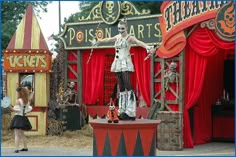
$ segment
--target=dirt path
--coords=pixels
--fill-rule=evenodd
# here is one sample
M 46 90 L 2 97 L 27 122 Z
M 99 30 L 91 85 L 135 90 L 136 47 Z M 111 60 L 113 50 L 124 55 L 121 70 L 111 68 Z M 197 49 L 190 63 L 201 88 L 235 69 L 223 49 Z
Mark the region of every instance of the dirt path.
M 27 142 L 29 146 L 33 146 L 54 147 L 64 147 L 75 148 L 92 149 L 93 143 L 93 133 L 91 128 L 87 125 L 85 125 L 81 130 L 73 131 L 65 131 L 62 136 L 27 136 Z M 9 130 L 2 130 L 2 147 L 14 147 L 14 135 L 13 131 Z

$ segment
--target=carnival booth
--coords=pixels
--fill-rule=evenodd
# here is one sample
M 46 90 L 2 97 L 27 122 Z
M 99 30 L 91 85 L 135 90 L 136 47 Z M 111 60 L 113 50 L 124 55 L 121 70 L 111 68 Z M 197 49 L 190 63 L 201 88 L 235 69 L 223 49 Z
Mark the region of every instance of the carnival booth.
M 109 43 L 93 47 L 90 42 L 94 36 L 100 39 L 116 35 L 117 31 L 117 21 L 125 16 L 128 20 L 129 30 L 130 34 L 150 45 L 161 45 L 158 49 L 156 54 L 148 58 L 145 49 L 135 46 L 131 48 L 131 54 L 134 65 L 135 72 L 131 78 L 134 89 L 139 101 L 137 105 L 137 111 L 136 118 L 160 119 L 161 123 L 157 129 L 157 146 L 159 150 L 183 150 L 184 147 L 192 147 L 196 144 L 205 143 L 211 141 L 212 137 L 222 132 L 220 124 L 224 127 L 229 127 L 230 131 L 219 136 L 234 139 L 234 117 L 224 117 L 227 112 L 233 113 L 234 109 L 226 112 L 223 117 L 218 118 L 212 117 L 211 108 L 216 105 L 217 100 L 221 101 L 221 97 L 225 87 L 225 93 L 229 93 L 228 104 L 234 97 L 233 89 L 227 89 L 224 85 L 224 79 L 228 79 L 228 75 L 224 78 L 224 61 L 228 59 L 234 59 L 234 19 L 229 19 L 233 14 L 233 4 L 220 1 L 199 1 L 163 2 L 161 9 L 163 15 L 151 15 L 146 9 L 140 12 L 129 2 L 101 2 L 91 10 L 91 13 L 86 17 L 80 17 L 78 23 L 67 23 L 62 34 L 59 37 L 63 44 L 65 52 L 65 68 L 64 85 L 72 81 L 76 83 L 76 89 L 78 93 L 79 104 L 85 104 L 90 120 L 104 117 L 108 109 L 107 105 L 112 94 L 116 81 L 114 74 L 110 72 L 110 66 L 114 58 L 115 51 Z M 145 102 L 144 107 L 140 107 L 141 101 Z M 226 120 L 230 123 L 217 123 Z M 193 113 L 190 120 L 189 113 Z M 195 135 L 192 139 L 192 131 Z
M 65 60 L 63 61 L 66 65 L 65 66 L 64 86 L 68 83 L 74 81 L 76 84 L 75 88 L 78 92 L 78 96 L 79 104 L 85 104 L 89 115 L 90 120 L 96 117 L 102 118 L 106 113 L 108 108 L 107 105 L 114 90 L 116 83 L 116 77 L 114 73 L 110 72 L 110 68 L 113 61 L 114 60 L 115 50 L 112 43 L 103 44 L 98 46 L 91 46 L 91 41 L 95 35 L 99 39 L 110 37 L 117 35 L 117 24 L 122 17 L 126 17 L 128 21 L 129 33 L 149 45 L 153 45 L 160 44 L 161 38 L 161 34 L 158 21 L 157 20 L 159 15 L 150 15 L 150 10 L 144 10 L 140 11 L 135 8 L 132 3 L 126 1 L 122 2 L 112 2 L 101 2 L 92 9 L 88 17 L 80 17 L 77 23 L 66 23 L 63 32 L 59 37 L 63 44 L 65 52 Z M 137 96 L 144 107 L 137 108 L 137 117 L 146 117 L 151 103 L 150 92 L 150 85 L 148 84 L 150 81 L 150 59 L 144 60 L 147 55 L 147 53 L 145 49 L 133 46 L 131 52 L 132 60 L 135 66 L 135 73 L 131 75 L 131 81 Z
M 151 106 L 150 89 L 150 59 L 146 56 L 148 55 L 146 49 L 134 46 L 131 50 L 131 57 L 135 67 L 135 73 L 131 76 L 132 84 L 136 95 L 143 107 L 137 107 L 136 121 L 132 123 L 132 129 L 130 129 L 130 122 L 121 121 L 117 124 L 110 124 L 105 120 L 98 120 L 101 118 L 105 118 L 108 110 L 108 104 L 112 95 L 117 95 L 120 93 L 113 94 L 113 91 L 117 91 L 115 87 L 117 83 L 115 74 L 110 71 L 115 54 L 114 43 L 105 43 L 98 46 L 91 46 L 91 41 L 95 36 L 100 39 L 112 37 L 118 34 L 117 27 L 118 22 L 125 17 L 127 19 L 129 28 L 128 33 L 149 45 L 158 45 L 161 40 L 161 34 L 158 21 L 157 20 L 159 15 L 150 15 L 150 11 L 146 10 L 138 11 L 130 2 L 126 1 L 122 2 L 104 1 L 97 4 L 91 11 L 88 17 L 80 17 L 77 23 L 66 23 L 63 32 L 59 37 L 64 45 L 64 59 L 65 67 L 64 86 L 70 82 L 76 82 L 75 88 L 78 93 L 79 105 L 86 105 L 89 123 L 94 127 L 94 140 L 93 155 L 156 155 L 156 126 L 161 122 L 156 120 L 137 120 L 143 117 L 146 119 L 149 108 Z M 93 119 L 98 119 L 97 121 L 93 121 Z M 113 128 L 117 128 L 115 132 Z
M 22 85 L 26 82 L 31 84 L 34 95 L 33 104 L 31 104 L 33 108 L 32 112 L 28 113 L 27 115 L 32 125 L 32 130 L 26 132 L 29 135 L 46 135 L 47 119 L 47 107 L 49 99 L 49 80 L 51 68 L 51 53 L 49 50 L 42 33 L 36 17 L 34 14 L 32 5 L 29 5 L 26 12 L 8 46 L 6 50 L 3 50 L 4 58 L 4 71 L 6 72 L 7 92 L 7 96 L 10 97 L 11 103 L 14 107 L 16 99 L 16 90 L 17 86 Z
M 235 141 L 234 130 L 235 126 L 234 115 L 234 72 L 235 44 L 234 40 L 235 36 L 234 8 L 234 4 L 232 1 L 228 2 L 224 1 L 198 1 L 194 2 L 182 1 L 180 2 L 162 2 L 161 11 L 163 16 L 159 18 L 163 37 L 162 43 L 161 47 L 157 50 L 157 55 L 163 58 L 172 58 L 181 53 L 183 53 L 185 57 L 184 62 L 184 91 L 183 126 L 183 141 L 184 147 L 193 147 L 194 145 L 201 144 L 211 141 L 213 139 Z

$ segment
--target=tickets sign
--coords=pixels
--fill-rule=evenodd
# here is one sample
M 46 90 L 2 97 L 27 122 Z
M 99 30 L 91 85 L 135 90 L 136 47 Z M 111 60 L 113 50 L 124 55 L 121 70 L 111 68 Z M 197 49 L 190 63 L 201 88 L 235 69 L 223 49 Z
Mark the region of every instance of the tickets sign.
M 4 57 L 4 71 L 7 72 L 50 72 L 51 70 L 51 57 L 52 55 L 50 51 L 46 50 L 5 50 L 3 51 Z

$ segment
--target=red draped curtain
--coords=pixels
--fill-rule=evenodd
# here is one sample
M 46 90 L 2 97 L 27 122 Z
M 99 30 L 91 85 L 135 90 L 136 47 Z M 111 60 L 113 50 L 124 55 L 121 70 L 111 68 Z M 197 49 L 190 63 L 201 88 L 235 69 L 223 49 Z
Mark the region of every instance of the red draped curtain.
M 135 70 L 136 77 L 137 81 L 136 79 L 138 85 L 140 94 L 143 96 L 144 100 L 149 108 L 151 104 L 150 95 L 150 60 L 148 60 L 144 61 L 144 59 L 147 55 L 147 53 L 145 49 L 140 47 L 136 47 L 131 49 L 131 53 L 133 53 L 133 62 Z
M 220 57 L 225 54 L 216 54 L 225 52 L 220 49 L 234 49 L 234 42 L 225 42 L 221 40 L 216 36 L 215 32 L 210 30 L 206 28 L 202 28 L 198 26 L 187 40 L 186 50 L 185 69 L 185 94 L 184 119 L 184 128 L 183 132 L 184 138 L 184 148 L 192 148 L 195 143 L 203 143 L 209 140 L 211 127 L 210 122 L 211 124 L 209 115 L 211 114 L 210 109 L 210 105 L 216 100 L 219 95 L 219 93 L 222 89 L 222 77 L 218 77 L 219 73 L 222 76 L 223 72 L 222 64 L 224 57 Z M 190 128 L 190 123 L 188 110 L 197 104 L 199 104 L 194 112 L 195 123 L 194 138 L 194 142 L 193 141 Z M 215 87 L 209 92 L 209 87 Z M 215 66 L 219 64 L 219 70 L 217 66 Z M 214 79 L 214 81 L 208 81 Z M 219 82 L 221 84 L 218 87 Z M 210 58 L 214 56 L 214 58 Z M 206 133 L 202 132 L 206 131 Z
M 82 97 L 82 101 L 84 104 L 93 105 L 97 104 L 102 106 L 104 101 L 104 69 L 105 55 L 109 53 L 114 53 L 114 49 L 113 48 L 109 49 L 98 49 L 94 50 L 92 57 L 89 63 L 90 64 L 86 64 L 90 54 L 90 50 L 84 50 L 82 53 L 82 65 L 83 69 L 82 70 L 83 74 L 82 83 L 83 81 Z M 145 61 L 144 60 L 147 54 L 145 49 L 138 47 L 134 47 L 136 48 L 131 48 L 131 54 L 135 69 L 135 72 L 131 74 L 131 82 L 133 87 L 136 92 L 139 91 L 138 95 L 139 97 L 139 93 L 142 95 L 145 101 L 150 108 L 150 62 L 149 60 Z
M 90 54 L 90 50 L 84 50 L 82 53 L 82 79 L 82 84 L 83 82 L 82 89 L 82 103 L 89 105 L 96 105 L 94 104 L 100 105 L 104 105 L 103 102 L 104 92 L 103 94 L 104 89 L 103 85 L 104 77 L 104 67 L 105 51 L 110 51 L 107 49 L 97 49 L 95 50 L 94 50 L 90 60 L 87 64 L 87 62 Z
M 208 57 L 206 69 L 205 74 L 202 91 L 197 103 L 197 104 L 194 108 L 194 123 L 193 121 L 194 127 L 194 140 L 193 138 L 194 144 L 202 144 L 207 142 L 211 140 L 212 128 L 212 121 L 211 108 L 212 106 L 222 94 L 223 88 L 223 81 L 224 59 L 224 51 L 220 51 L 215 55 L 211 57 Z

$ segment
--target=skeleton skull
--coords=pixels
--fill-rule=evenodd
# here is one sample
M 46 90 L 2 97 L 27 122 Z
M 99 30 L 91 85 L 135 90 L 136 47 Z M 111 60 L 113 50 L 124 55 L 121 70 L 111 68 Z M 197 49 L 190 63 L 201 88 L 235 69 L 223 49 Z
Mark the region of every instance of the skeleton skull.
M 235 24 L 234 19 L 234 10 L 233 5 L 225 11 L 224 18 L 227 26 L 231 28 L 234 27 Z
M 68 85 L 68 87 L 72 89 L 73 87 L 74 89 L 75 83 L 74 82 L 70 82 Z
M 112 13 L 114 6 L 114 2 L 112 1 L 107 1 L 106 3 L 106 7 L 108 11 L 109 14 L 113 14 Z
M 170 71 L 175 72 L 176 70 L 177 64 L 175 62 L 171 62 L 169 66 Z

